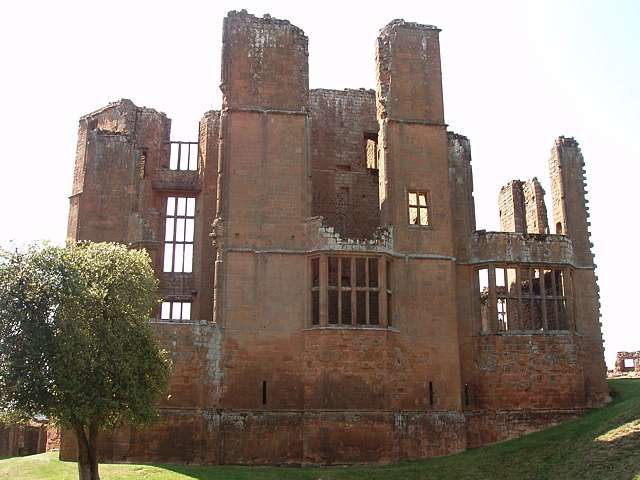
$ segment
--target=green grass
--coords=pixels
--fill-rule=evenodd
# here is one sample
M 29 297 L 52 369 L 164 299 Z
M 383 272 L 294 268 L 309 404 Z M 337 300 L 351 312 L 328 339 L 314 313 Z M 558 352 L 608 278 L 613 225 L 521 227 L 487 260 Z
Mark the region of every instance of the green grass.
M 200 467 L 176 465 L 100 465 L 101 479 L 106 480 L 152 479 L 157 480 L 242 480 L 246 479 L 269 480 L 275 479 L 334 480 L 340 479 L 393 480 L 436 480 L 440 479 L 471 480 L 596 480 L 640 480 L 640 379 L 610 380 L 610 385 L 616 392 L 613 403 L 604 408 L 590 412 L 581 418 L 544 431 L 531 434 L 515 440 L 468 451 L 460 454 L 433 459 L 400 463 L 386 466 L 373 466 L 310 468 L 234 467 L 226 466 Z M 26 457 L 0 460 L 0 479 L 41 480 L 72 480 L 78 477 L 76 464 L 58 461 L 56 452 Z

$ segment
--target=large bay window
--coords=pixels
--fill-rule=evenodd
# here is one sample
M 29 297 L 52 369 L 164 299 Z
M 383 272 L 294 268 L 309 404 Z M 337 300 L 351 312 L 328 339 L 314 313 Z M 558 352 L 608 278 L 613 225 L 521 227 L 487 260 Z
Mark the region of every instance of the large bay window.
M 494 266 L 481 267 L 477 272 L 482 330 L 486 332 L 515 331 L 562 331 L 572 329 L 571 313 L 572 309 L 569 283 L 570 269 L 549 266 L 509 265 Z
M 385 257 L 361 255 L 323 255 L 310 258 L 311 282 L 311 326 L 325 325 L 334 326 L 391 326 L 390 310 L 391 290 L 389 279 L 390 263 Z

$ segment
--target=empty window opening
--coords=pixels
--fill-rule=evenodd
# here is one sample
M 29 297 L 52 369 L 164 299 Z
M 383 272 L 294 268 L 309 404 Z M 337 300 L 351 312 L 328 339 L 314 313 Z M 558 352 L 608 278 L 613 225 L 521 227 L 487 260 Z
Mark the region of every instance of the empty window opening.
M 145 178 L 147 174 L 147 157 L 148 153 L 146 149 L 142 149 L 140 152 L 140 171 L 142 178 Z
M 377 133 L 364 133 L 365 147 L 365 153 L 366 165 L 368 169 L 378 170 L 378 137 Z
M 198 142 L 170 142 L 170 170 L 176 170 L 187 171 L 189 170 L 193 171 L 197 170 L 198 148 Z
M 168 321 L 186 321 L 191 320 L 191 302 L 183 302 L 163 301 L 161 307 L 161 320 Z
M 507 302 L 507 300 L 503 298 L 498 298 L 497 301 L 498 328 L 499 331 L 504 331 L 508 330 Z
M 164 261 L 163 272 L 177 272 L 192 273 L 193 258 L 195 202 L 195 198 L 187 197 L 167 197 L 165 232 Z
M 557 222 L 556 225 L 556 234 L 561 235 L 563 234 L 562 224 L 561 222 Z
M 634 359 L 630 358 L 626 358 L 625 360 L 624 358 L 624 368 L 626 369 L 633 370 L 635 367 L 634 363 Z
M 434 405 L 434 392 L 433 383 L 434 382 L 430 381 L 428 383 L 428 397 L 429 405 L 432 406 Z
M 507 265 L 478 269 L 478 281 L 482 330 L 487 332 L 502 331 L 564 331 L 569 329 L 569 320 L 567 310 L 568 299 L 565 289 L 565 273 L 562 269 L 550 267 L 520 267 Z M 495 284 L 489 285 L 490 274 L 492 269 L 495 276 Z
M 429 192 L 424 192 L 410 191 L 408 194 L 408 205 L 409 225 L 415 225 L 426 226 L 430 225 L 429 204 Z
M 469 386 L 466 382 L 464 385 L 464 402 L 465 406 L 469 406 L 470 402 L 469 390 Z
M 267 403 L 267 384 L 266 380 L 263 380 L 262 385 L 262 404 L 264 407 Z

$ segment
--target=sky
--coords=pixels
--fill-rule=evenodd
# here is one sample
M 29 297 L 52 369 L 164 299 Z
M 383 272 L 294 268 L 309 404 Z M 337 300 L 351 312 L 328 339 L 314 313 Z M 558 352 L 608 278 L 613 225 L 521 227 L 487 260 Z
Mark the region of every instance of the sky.
M 617 350 L 640 350 L 640 323 L 633 299 L 637 293 L 633 272 L 639 265 L 635 241 L 640 235 L 635 207 L 640 175 L 639 115 L 640 109 L 640 0 L 588 1 L 539 0 L 533 1 L 403 1 L 383 2 L 225 1 L 37 1 L 19 0 L 0 4 L 0 137 L 1 143 L 0 202 L 3 220 L 0 224 L 0 246 L 46 239 L 61 244 L 65 237 L 79 117 L 123 97 L 164 112 L 173 120 L 172 140 L 197 140 L 198 120 L 205 111 L 220 108 L 220 61 L 222 20 L 228 11 L 246 9 L 251 13 L 287 19 L 304 30 L 309 39 L 310 88 L 375 88 L 375 42 L 379 29 L 395 18 L 436 25 L 440 28 L 445 114 L 449 129 L 469 137 L 472 148 L 478 229 L 497 230 L 499 225 L 497 199 L 499 188 L 510 180 L 538 177 L 547 192 L 547 206 L 551 205 L 547 162 L 554 139 L 561 134 L 579 140 L 585 160 L 594 248 L 601 291 L 602 319 L 607 363 L 611 369 Z

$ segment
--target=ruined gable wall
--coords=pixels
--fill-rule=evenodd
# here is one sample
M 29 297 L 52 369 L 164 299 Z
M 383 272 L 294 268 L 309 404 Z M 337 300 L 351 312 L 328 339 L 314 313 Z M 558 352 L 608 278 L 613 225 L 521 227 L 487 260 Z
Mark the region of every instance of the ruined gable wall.
M 330 90 L 320 89 L 310 91 L 310 124 L 312 183 L 312 214 L 324 216 L 326 226 L 331 226 L 344 238 L 371 238 L 379 224 L 378 171 L 367 167 L 365 134 L 377 137 L 378 128 L 375 109 L 375 92 L 371 90 Z

